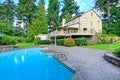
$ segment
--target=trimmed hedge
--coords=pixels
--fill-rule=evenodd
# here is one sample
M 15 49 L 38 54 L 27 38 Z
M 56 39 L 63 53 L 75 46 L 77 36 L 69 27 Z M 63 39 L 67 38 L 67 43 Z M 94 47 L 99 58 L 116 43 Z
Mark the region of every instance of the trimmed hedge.
M 66 38 L 64 41 L 64 46 L 70 47 L 75 46 L 75 40 L 71 38 Z
M 82 46 L 87 45 L 88 42 L 86 38 L 75 38 L 75 44 L 79 46 Z
M 64 39 L 57 39 L 56 43 L 58 44 L 56 45 L 60 45 L 63 46 L 64 44 Z
M 50 44 L 50 41 L 48 40 L 40 40 L 39 44 Z

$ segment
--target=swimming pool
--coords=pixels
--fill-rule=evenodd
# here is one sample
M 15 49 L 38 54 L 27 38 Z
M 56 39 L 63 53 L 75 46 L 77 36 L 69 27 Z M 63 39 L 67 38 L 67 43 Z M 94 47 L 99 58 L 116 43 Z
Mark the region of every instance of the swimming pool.
M 30 48 L 28 49 L 24 49 L 16 50 L 8 52 L 4 52 L 0 53 L 0 80 L 71 80 L 72 76 L 73 78 L 74 73 L 67 68 L 61 63 L 57 60 L 53 58 L 53 57 L 49 55 L 45 55 L 41 50 L 43 49 L 41 48 Z

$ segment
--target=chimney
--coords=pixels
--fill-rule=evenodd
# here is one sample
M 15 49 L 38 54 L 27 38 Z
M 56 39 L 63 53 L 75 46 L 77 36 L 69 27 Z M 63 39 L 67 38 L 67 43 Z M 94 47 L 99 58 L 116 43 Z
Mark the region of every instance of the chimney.
M 63 17 L 62 22 L 62 28 L 65 24 L 65 19 Z

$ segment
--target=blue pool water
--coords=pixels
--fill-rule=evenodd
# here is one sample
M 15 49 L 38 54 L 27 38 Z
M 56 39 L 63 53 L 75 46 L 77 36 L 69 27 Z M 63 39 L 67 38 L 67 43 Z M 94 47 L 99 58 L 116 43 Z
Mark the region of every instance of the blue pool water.
M 61 63 L 55 59 L 51 56 L 49 55 L 45 55 L 41 50 L 43 49 L 39 48 L 32 48 L 28 49 L 24 49 L 7 52 L 4 52 L 0 53 L 0 80 L 71 80 L 71 77 L 72 79 L 74 73 L 72 72 Z

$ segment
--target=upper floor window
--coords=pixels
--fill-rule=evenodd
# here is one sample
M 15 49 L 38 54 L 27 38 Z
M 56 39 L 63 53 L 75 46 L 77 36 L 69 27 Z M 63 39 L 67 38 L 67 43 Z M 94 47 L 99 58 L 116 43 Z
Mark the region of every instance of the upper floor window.
M 83 18 L 83 23 L 88 23 L 88 18 Z
M 92 22 L 91 20 L 91 27 L 93 23 Z
M 91 11 L 91 16 L 93 16 L 93 13 Z

